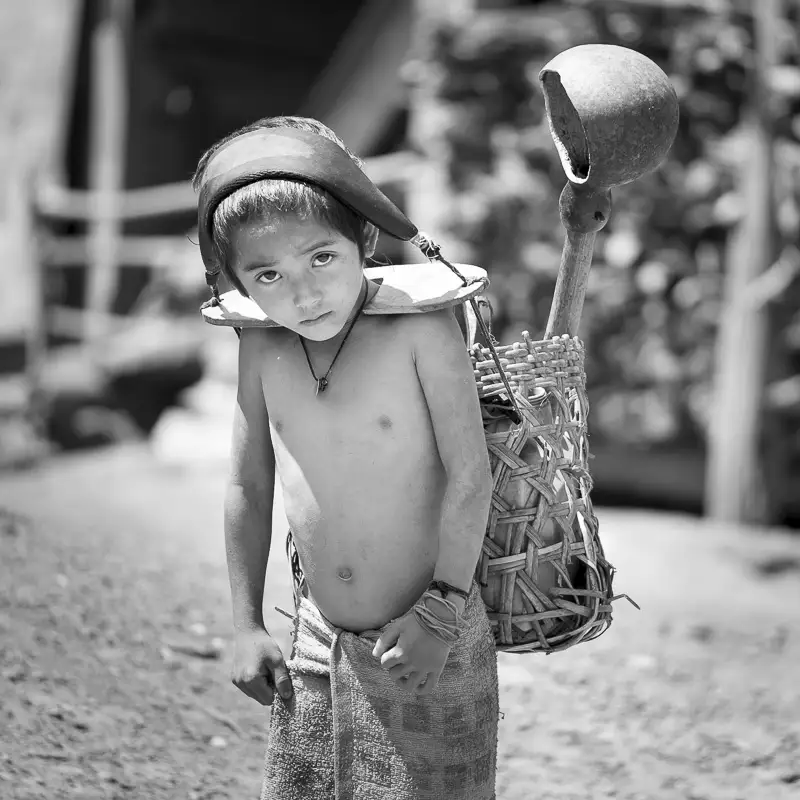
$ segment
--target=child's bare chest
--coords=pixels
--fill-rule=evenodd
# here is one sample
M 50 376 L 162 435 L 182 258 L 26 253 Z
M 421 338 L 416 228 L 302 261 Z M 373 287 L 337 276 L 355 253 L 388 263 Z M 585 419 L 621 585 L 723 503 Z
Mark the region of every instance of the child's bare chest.
M 394 335 L 391 326 L 377 327 L 346 342 L 334 363 L 330 355 L 307 348 L 310 364 L 298 337 L 287 336 L 264 361 L 262 382 L 279 469 L 281 459 L 291 458 L 310 477 L 323 471 L 344 467 L 356 473 L 390 463 L 401 470 L 405 462 L 418 464 L 428 450 L 435 446 L 427 405 L 417 376 L 412 351 L 401 335 Z M 324 376 L 328 382 L 324 391 L 318 391 L 317 380 Z
M 271 436 L 287 516 L 313 595 L 340 624 L 367 627 L 407 606 L 410 600 L 404 593 L 422 591 L 417 584 L 432 568 L 443 490 L 443 472 L 427 405 L 416 371 L 413 354 L 401 335 L 375 335 L 348 342 L 330 375 L 327 390 L 318 394 L 302 349 L 288 346 L 272 354 L 261 375 L 270 420 Z M 338 574 L 343 571 L 351 577 L 345 584 Z M 323 360 L 315 369 L 328 369 Z

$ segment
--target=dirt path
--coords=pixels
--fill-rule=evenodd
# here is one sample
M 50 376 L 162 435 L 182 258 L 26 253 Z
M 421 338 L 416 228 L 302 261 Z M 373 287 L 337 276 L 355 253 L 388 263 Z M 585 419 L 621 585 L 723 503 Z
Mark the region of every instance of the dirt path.
M 267 714 L 228 683 L 229 608 L 220 529 L 224 466 L 210 460 L 185 469 L 158 463 L 145 449 L 129 448 L 60 459 L 32 474 L 0 475 L 0 796 L 5 800 L 36 798 L 145 798 L 155 800 L 257 797 Z M 619 570 L 616 586 L 640 602 L 641 613 L 621 601 L 612 630 L 598 641 L 555 656 L 502 657 L 498 797 L 502 799 L 778 800 L 800 796 L 800 683 L 796 678 L 800 647 L 800 538 L 780 534 L 716 529 L 683 517 L 600 511 L 605 549 Z M 280 543 L 276 542 L 269 574 L 270 606 L 291 603 Z M 289 621 L 272 611 L 268 622 L 286 645 Z

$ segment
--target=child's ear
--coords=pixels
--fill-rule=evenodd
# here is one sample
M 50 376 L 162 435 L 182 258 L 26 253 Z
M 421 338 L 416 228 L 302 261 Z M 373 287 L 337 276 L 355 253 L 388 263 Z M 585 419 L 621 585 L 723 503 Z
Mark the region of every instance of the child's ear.
M 367 223 L 365 226 L 364 245 L 364 258 L 367 259 L 372 257 L 375 252 L 380 232 L 378 228 L 371 224 Z

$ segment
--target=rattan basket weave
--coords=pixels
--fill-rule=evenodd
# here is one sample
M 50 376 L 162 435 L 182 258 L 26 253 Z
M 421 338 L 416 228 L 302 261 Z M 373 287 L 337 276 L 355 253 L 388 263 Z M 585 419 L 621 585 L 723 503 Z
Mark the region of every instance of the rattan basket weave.
M 486 534 L 476 573 L 499 652 L 555 652 L 600 635 L 611 623 L 613 567 L 605 560 L 590 499 L 591 485 L 587 432 L 588 401 L 585 388 L 584 347 L 579 339 L 565 336 L 546 341 L 534 341 L 524 332 L 523 341 L 495 348 L 523 419 L 519 420 L 505 397 L 506 390 L 490 350 L 476 344 L 471 351 L 493 477 L 493 496 Z

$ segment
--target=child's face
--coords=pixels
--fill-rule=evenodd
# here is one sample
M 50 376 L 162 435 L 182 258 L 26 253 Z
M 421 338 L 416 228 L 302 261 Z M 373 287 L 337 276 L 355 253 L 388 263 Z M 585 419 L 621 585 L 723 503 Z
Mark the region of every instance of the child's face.
M 363 281 L 363 261 L 354 242 L 318 222 L 288 216 L 242 224 L 234 230 L 232 240 L 233 261 L 231 265 L 245 290 L 263 311 L 277 323 L 311 340 L 324 341 L 334 337 L 342 330 L 358 299 Z

